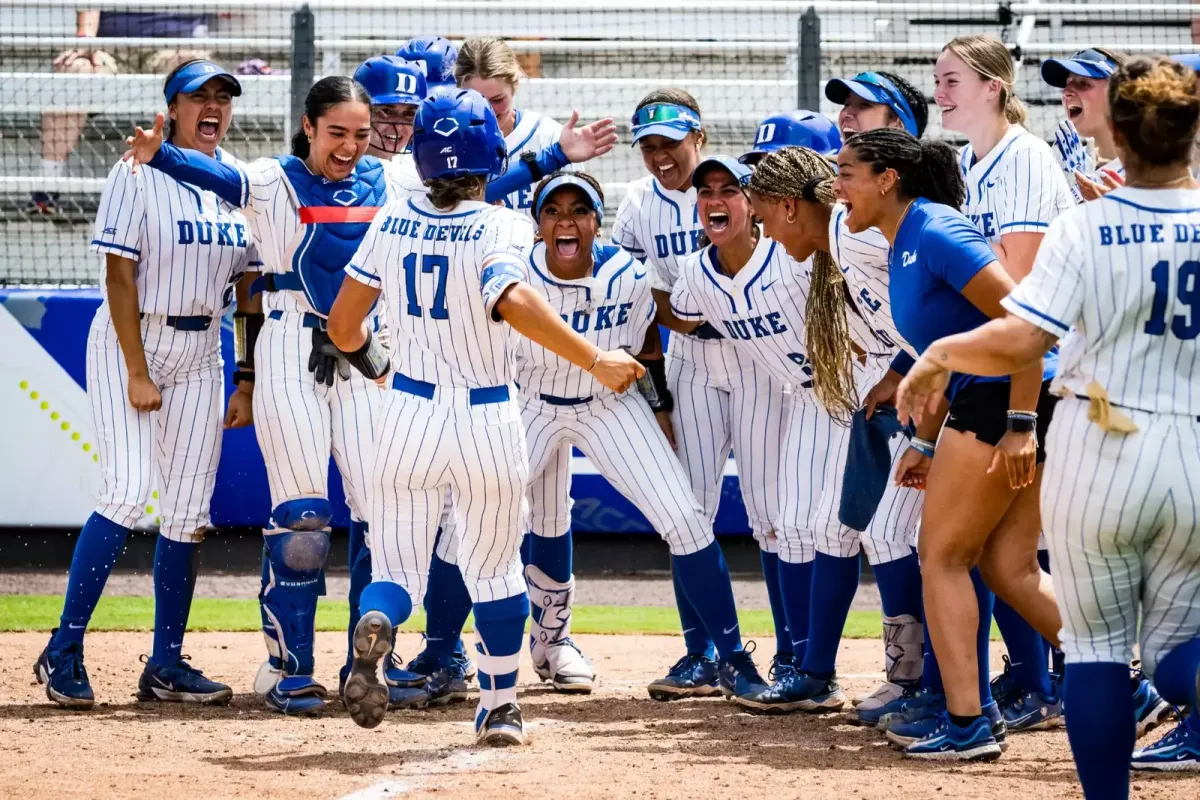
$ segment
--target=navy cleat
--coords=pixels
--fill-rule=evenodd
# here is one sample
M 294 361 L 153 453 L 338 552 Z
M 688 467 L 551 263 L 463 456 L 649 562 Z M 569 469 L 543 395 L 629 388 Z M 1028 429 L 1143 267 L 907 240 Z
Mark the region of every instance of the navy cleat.
M 940 718 L 946 713 L 943 696 L 943 704 L 937 712 L 910 722 L 896 722 L 887 729 L 886 737 L 893 744 L 900 747 L 905 747 L 915 742 L 930 736 L 940 723 Z M 983 715 L 991 723 L 991 734 L 1003 752 L 1008 749 L 1007 728 L 1003 715 L 998 705 L 993 701 L 982 708 Z
M 141 658 L 145 666 L 138 683 L 137 697 L 139 701 L 158 701 L 200 704 L 205 705 L 227 705 L 234 694 L 229 686 L 209 679 L 188 663 L 190 656 L 181 655 L 175 665 L 158 664 L 143 654 Z
M 1014 732 L 1045 730 L 1063 725 L 1063 701 L 1061 695 L 1044 695 L 1032 692 L 1025 693 L 1019 692 L 1009 696 L 1008 704 L 1002 707 L 1002 713 L 1008 730 Z
M 780 680 L 789 673 L 798 670 L 800 665 L 796 661 L 794 653 L 777 653 L 773 658 L 770 666 L 768 670 L 768 679 L 773 683 Z
M 1162 698 L 1148 679 L 1144 677 L 1141 669 L 1134 666 L 1133 677 L 1138 680 L 1133 696 L 1135 715 L 1137 721 L 1136 736 L 1140 738 L 1150 731 L 1168 721 L 1174 714 L 1172 707 Z
M 894 725 L 907 724 L 930 719 L 946 709 L 946 700 L 945 695 L 937 692 L 930 688 L 926 687 L 918 689 L 910 695 L 903 698 L 898 708 L 886 714 L 881 715 L 877 724 L 878 728 L 887 731 Z
M 430 674 L 424 689 L 429 698 L 429 706 L 441 706 L 467 700 L 470 694 L 470 687 L 466 676 L 469 660 L 462 656 L 453 654 L 441 660 L 443 664 Z
M 506 703 L 488 712 L 481 709 L 476 721 L 477 743 L 495 747 L 515 746 L 524 744 L 523 720 L 521 711 L 517 703 Z
M 749 641 L 746 648 L 733 653 L 729 658 L 719 660 L 718 681 L 721 693 L 728 699 L 751 696 L 769 689 L 768 685 L 761 676 L 752 658 L 754 643 Z
M 421 676 L 428 677 L 441 668 L 435 657 L 431 655 L 426 647 L 408 663 L 407 671 Z M 463 662 L 463 670 L 464 679 L 469 682 L 475 679 L 477 671 L 474 662 L 470 659 L 461 645 L 461 640 L 454 652 L 455 657 Z M 423 641 L 427 641 L 425 634 L 421 634 Z
M 1200 725 L 1194 712 L 1173 730 L 1154 744 L 1135 750 L 1130 761 L 1133 770 L 1171 772 L 1200 771 Z
M 363 614 L 355 628 L 353 638 L 353 662 L 344 689 L 344 703 L 354 722 L 364 728 L 375 728 L 381 723 L 388 708 L 389 694 L 387 687 L 378 680 L 379 664 L 392 649 L 393 631 L 391 623 L 385 615 L 378 611 L 370 611 Z
M 926 736 L 906 746 L 903 754 L 907 758 L 936 761 L 994 761 L 1001 756 L 1002 750 L 992 733 L 990 721 L 985 717 L 979 717 L 966 727 L 961 728 L 951 723 L 948 713 L 943 712 L 937 716 L 933 730 Z
M 720 694 L 718 683 L 718 664 L 707 656 L 696 654 L 688 654 L 675 663 L 664 677 L 652 681 L 647 687 L 650 698 L 660 701 L 668 701 L 690 697 L 706 697 Z
M 83 647 L 81 643 L 71 643 L 61 648 L 54 648 L 49 644 L 41 653 L 34 666 L 34 672 L 39 683 L 46 685 L 47 698 L 63 707 L 76 710 L 90 710 L 94 704 L 94 696 L 83 661 Z M 52 633 L 51 643 L 56 629 Z
M 1019 699 L 1022 693 L 1012 669 L 1012 664 L 1008 655 L 1002 655 L 1004 668 L 1001 674 L 992 679 L 990 683 L 990 692 L 994 701 L 1003 709 Z
M 813 713 L 826 713 L 840 710 L 845 705 L 846 699 L 835 677 L 820 678 L 800 670 L 792 670 L 764 691 L 732 697 L 735 703 L 749 710 L 771 714 L 789 713 L 797 710 Z
M 326 688 L 310 675 L 295 675 L 293 676 L 283 676 L 265 695 L 264 700 L 269 707 L 288 716 L 315 716 L 323 712 L 325 707 Z

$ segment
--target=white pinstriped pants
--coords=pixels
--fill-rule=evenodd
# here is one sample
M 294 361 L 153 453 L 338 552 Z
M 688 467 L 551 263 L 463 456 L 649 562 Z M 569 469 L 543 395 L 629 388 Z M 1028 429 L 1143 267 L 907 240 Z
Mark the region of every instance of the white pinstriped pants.
M 329 460 L 331 453 L 341 473 L 347 501 L 354 519 L 368 520 L 366 483 L 372 456 L 372 432 L 384 390 L 353 369 L 348 380 L 337 378 L 333 387 L 317 383 L 307 364 L 312 347 L 312 329 L 303 327 L 303 314 L 286 312 L 280 320 L 267 318 L 258 339 L 255 352 L 256 383 L 253 398 L 254 427 L 267 472 L 273 509 L 288 500 L 328 497 Z
M 106 302 L 97 311 L 89 332 L 86 355 L 86 381 L 97 438 L 102 481 L 96 512 L 118 525 L 131 528 L 145 515 L 148 504 L 161 519 L 160 533 L 168 539 L 181 542 L 200 542 L 209 523 L 209 512 L 221 450 L 223 399 L 219 320 L 206 331 L 178 331 L 156 317 L 142 319 L 141 328 L 150 379 L 161 389 L 162 408 L 154 412 L 138 412 L 128 404 L 128 373 Z M 151 501 L 155 488 L 160 493 L 157 502 Z
M 389 389 L 384 397 L 376 438 L 377 444 L 369 485 L 371 515 L 369 531 L 374 579 L 396 582 L 407 590 L 415 607 L 423 600 L 438 525 L 449 488 L 454 496 L 456 552 L 448 561 L 458 564 L 473 603 L 501 600 L 526 592 L 520 553 L 523 532 L 521 506 L 528 468 L 524 428 L 516 400 L 469 406 L 467 390 L 438 387 L 432 400 Z
M 1200 423 L 1193 418 L 1123 410 L 1140 428 L 1132 434 L 1109 433 L 1087 420 L 1088 402 L 1067 396 L 1057 405 L 1047 436 L 1047 454 L 1041 490 L 1042 521 L 1054 569 L 1051 575 L 1063 620 L 1062 647 L 1068 663 L 1128 663 L 1137 642 L 1146 672 L 1152 676 L 1161 657 L 1183 642 L 1200 636 Z
M 672 418 L 678 456 L 695 496 L 700 501 L 711 527 L 720 500 L 723 471 L 732 449 L 737 463 L 740 488 L 752 532 L 762 549 L 774 552 L 779 505 L 780 456 L 788 415 L 785 385 L 726 340 L 704 342 L 702 365 L 669 353 L 667 359 L 667 382 L 676 402 Z

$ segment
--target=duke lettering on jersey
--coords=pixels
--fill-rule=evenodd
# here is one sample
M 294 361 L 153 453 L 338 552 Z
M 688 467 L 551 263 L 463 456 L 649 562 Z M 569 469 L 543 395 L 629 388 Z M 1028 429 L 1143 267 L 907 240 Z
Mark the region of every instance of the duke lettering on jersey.
M 982 232 L 984 236 L 990 239 L 997 237 L 1000 232 L 995 223 L 995 214 L 990 212 L 979 214 L 970 214 L 969 217 L 974 225 Z
M 629 318 L 629 313 L 634 304 L 630 302 L 601 306 L 595 309 L 594 322 L 592 314 L 585 310 L 577 310 L 570 314 L 560 314 L 561 318 L 571 326 L 578 333 L 583 334 L 591 330 L 600 331 L 607 330 L 628 324 Z
M 219 246 L 240 247 L 247 247 L 246 229 L 245 225 L 231 220 L 214 222 L 207 220 L 177 220 L 178 234 L 178 243 L 184 245 L 198 243 L 204 245 L 214 244 L 214 231 L 216 235 L 215 245 Z
M 654 237 L 657 258 L 665 258 L 672 256 L 683 256 L 698 251 L 701 247 L 702 227 L 688 231 L 673 231 L 669 235 L 657 234 Z
M 738 320 L 722 320 L 722 324 L 731 338 L 747 340 L 781 334 L 789 331 L 789 327 L 782 320 L 782 314 L 778 312 L 773 312 L 762 316 L 756 316 Z

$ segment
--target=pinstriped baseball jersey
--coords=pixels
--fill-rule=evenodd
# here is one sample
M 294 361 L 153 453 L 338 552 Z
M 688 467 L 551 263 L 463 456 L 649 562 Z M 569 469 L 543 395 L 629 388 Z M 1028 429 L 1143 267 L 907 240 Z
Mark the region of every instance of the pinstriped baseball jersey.
M 296 251 L 304 244 L 306 226 L 300 222 L 299 204 L 280 162 L 273 158 L 261 158 L 247 164 L 239 164 L 243 183 L 243 212 L 248 220 L 263 263 L 262 272 L 277 273 L 290 273 Z M 310 304 L 301 290 L 286 290 L 264 293 L 263 305 L 266 312 L 273 311 L 319 313 Z M 401 170 L 384 168 L 389 196 L 407 194 L 405 184 L 400 180 Z
M 894 352 L 901 348 L 915 357 L 916 352 L 899 333 L 891 314 L 888 255 L 890 248 L 886 239 L 878 229 L 872 228 L 857 234 L 851 233 L 844 222 L 845 210 L 843 205 L 837 203 L 831 215 L 829 234 L 830 252 L 846 280 L 857 308 L 872 329 L 877 340 L 885 347 Z
M 384 162 L 388 185 L 389 199 L 398 200 L 404 194 L 428 194 L 428 189 L 422 181 L 418 173 L 411 153 L 402 153 L 394 155 L 391 159 Z
M 219 316 L 233 301 L 234 286 L 245 271 L 261 268 L 245 215 L 210 191 L 201 191 L 147 165 L 134 174 L 128 162 L 118 161 L 110 172 L 98 208 L 91 247 L 95 253 L 119 255 L 137 262 L 135 284 L 141 313 L 177 316 Z M 218 150 L 217 158 L 228 163 L 232 158 Z M 102 281 L 101 290 L 106 298 L 106 288 Z
M 1160 414 L 1200 415 L 1200 350 L 1195 343 L 1200 332 L 1200 190 L 1151 190 L 1123 188 L 1094 201 L 1077 206 L 1052 224 L 1030 273 L 1002 303 L 1009 312 L 1061 338 L 1076 329 L 1064 345 L 1055 385 L 1085 397 L 1092 379 L 1105 388 L 1113 404 Z
M 548 300 L 552 308 L 576 331 L 603 350 L 622 348 L 633 354 L 640 352 L 654 312 L 654 304 L 644 266 L 620 247 L 603 263 L 596 264 L 593 275 L 577 280 L 565 280 L 552 275 L 546 263 L 545 245 L 539 241 L 530 254 L 527 282 Z M 520 336 L 516 343 L 517 381 L 524 394 L 574 398 L 615 394 L 589 374 L 530 340 Z
M 749 262 L 733 277 L 727 276 L 718 265 L 716 248 L 710 245 L 684 263 L 671 300 L 673 311 L 682 319 L 703 319 L 721 331 L 735 347 L 746 347 L 755 359 L 781 380 L 802 387 L 811 387 L 812 373 L 804 342 L 805 309 L 811 281 L 810 262 L 798 263 L 773 241 L 762 235 Z M 846 310 L 852 338 L 860 347 L 873 354 L 882 349 L 870 328 L 851 309 Z
M 533 229 L 527 217 L 510 210 L 475 201 L 462 202 L 451 212 L 440 211 L 421 195 L 390 202 L 377 215 L 346 270 L 347 276 L 382 291 L 392 338 L 391 361 L 393 368 L 412 378 L 437 385 L 474 388 L 507 384 L 512 380 L 513 367 L 507 327 L 493 315 L 493 306 L 507 286 L 524 279 L 527 259 L 533 244 Z
M 960 166 L 966 183 L 967 195 L 962 210 L 990 242 L 997 243 L 1003 234 L 1021 232 L 1044 233 L 1054 218 L 1075 204 L 1060 166 L 1046 143 L 1019 125 L 1011 125 L 1005 134 L 989 153 L 977 160 L 970 144 L 965 145 L 960 152 Z
M 504 138 L 510 161 L 514 161 L 526 152 L 538 153 L 558 141 L 562 131 L 563 125 L 536 112 L 517 110 L 516 115 L 516 123 L 512 132 Z M 531 215 L 532 201 L 536 183 L 511 193 L 504 201 L 507 207 Z M 574 166 L 568 165 L 565 171 L 572 171 Z

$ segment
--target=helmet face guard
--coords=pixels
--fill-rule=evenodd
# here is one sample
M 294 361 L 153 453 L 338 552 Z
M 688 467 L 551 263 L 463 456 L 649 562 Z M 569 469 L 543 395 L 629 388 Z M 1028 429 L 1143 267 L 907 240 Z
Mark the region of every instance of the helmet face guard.
M 421 103 L 414 121 L 412 152 L 418 173 L 424 182 L 475 175 L 493 178 L 503 174 L 507 167 L 507 149 L 504 138 L 491 106 L 478 92 L 471 90 L 457 90 L 453 92 L 436 92 Z

